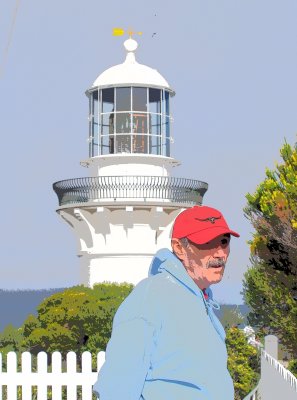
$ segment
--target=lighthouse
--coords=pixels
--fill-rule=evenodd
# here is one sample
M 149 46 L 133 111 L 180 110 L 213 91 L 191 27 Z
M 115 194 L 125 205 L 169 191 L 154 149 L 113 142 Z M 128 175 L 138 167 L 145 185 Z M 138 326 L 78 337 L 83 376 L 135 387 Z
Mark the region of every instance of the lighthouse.
M 183 210 L 194 205 L 200 205 L 208 185 L 198 180 L 171 177 L 172 168 L 180 164 L 171 155 L 172 141 L 170 103 L 175 93 L 166 80 L 157 70 L 137 62 L 135 54 L 139 44 L 131 37 L 124 42 L 126 54 L 125 61 L 102 72 L 86 92 L 89 102 L 89 135 L 88 140 L 89 154 L 86 160 L 81 161 L 81 165 L 88 169 L 88 177 L 63 180 L 53 184 L 59 203 L 57 213 L 69 224 L 77 239 L 78 255 L 80 259 L 80 283 L 91 287 L 96 283 L 107 281 L 112 282 L 129 282 L 135 284 L 147 276 L 151 259 L 157 250 L 163 247 L 170 247 L 170 235 L 173 222 L 177 215 Z

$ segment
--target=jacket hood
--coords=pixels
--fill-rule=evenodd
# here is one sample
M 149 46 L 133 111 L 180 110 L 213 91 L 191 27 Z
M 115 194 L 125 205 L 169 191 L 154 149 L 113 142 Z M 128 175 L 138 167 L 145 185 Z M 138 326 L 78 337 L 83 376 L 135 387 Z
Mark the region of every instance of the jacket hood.
M 186 287 L 192 292 L 197 295 L 202 295 L 204 300 L 204 296 L 202 290 L 198 287 L 190 276 L 189 276 L 180 260 L 176 256 L 173 252 L 165 248 L 158 251 L 154 257 L 151 263 L 148 274 L 149 276 L 156 275 L 159 273 L 162 273 L 162 271 L 166 271 L 177 279 L 182 285 Z M 211 303 L 215 303 L 212 299 L 212 292 L 210 288 L 206 288 L 206 292 L 209 297 Z

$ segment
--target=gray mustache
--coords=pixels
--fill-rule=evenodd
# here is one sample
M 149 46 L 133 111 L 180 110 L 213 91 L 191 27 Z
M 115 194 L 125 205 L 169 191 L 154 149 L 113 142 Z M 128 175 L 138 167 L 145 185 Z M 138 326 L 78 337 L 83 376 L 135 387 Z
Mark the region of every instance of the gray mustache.
M 206 268 L 216 267 L 220 266 L 225 267 L 225 263 L 226 264 L 224 259 L 214 259 L 216 260 L 211 260 L 207 262 Z

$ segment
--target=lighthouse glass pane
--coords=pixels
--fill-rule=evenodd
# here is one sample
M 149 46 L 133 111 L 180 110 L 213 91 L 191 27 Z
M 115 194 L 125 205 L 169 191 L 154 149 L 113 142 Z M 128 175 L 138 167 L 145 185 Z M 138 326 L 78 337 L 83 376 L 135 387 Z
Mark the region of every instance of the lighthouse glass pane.
M 149 91 L 149 112 L 154 113 L 161 113 L 161 91 L 160 89 L 156 89 L 150 88 Z
M 169 92 L 166 91 L 164 92 L 165 96 L 165 100 L 164 98 L 165 103 L 163 113 L 166 113 L 166 115 L 169 115 Z
M 149 117 L 149 133 L 153 134 L 154 135 L 160 135 L 161 133 L 161 115 L 157 114 L 150 114 Z
M 165 118 L 165 130 L 166 138 L 170 138 L 170 118 L 171 117 L 167 116 Z
M 115 144 L 117 153 L 131 153 L 131 135 L 116 135 L 116 142 Z
M 89 145 L 89 157 L 92 157 L 92 117 L 91 119 L 92 111 L 92 104 L 91 97 L 89 97 L 89 141 L 88 139 Z
M 101 134 L 106 135 L 115 133 L 114 132 L 114 113 L 109 113 L 111 114 L 102 114 L 101 123 Z
M 98 126 L 99 120 L 98 122 L 99 116 L 98 111 L 99 113 L 98 104 L 98 91 L 96 91 L 92 93 L 92 112 L 91 110 L 93 125 L 93 136 L 98 135 Z
M 131 133 L 131 113 L 116 113 L 116 132 L 119 133 Z
M 132 117 L 133 119 L 133 132 L 135 133 L 139 133 L 146 134 L 147 132 L 147 119 L 148 117 L 146 113 L 133 113 Z
M 135 153 L 147 153 L 148 151 L 148 136 L 146 135 L 133 135 L 132 140 L 132 152 Z
M 167 116 L 166 116 L 164 121 L 164 125 L 165 141 L 164 145 L 165 147 L 163 150 L 163 154 L 167 156 L 168 157 L 170 157 L 170 118 Z
M 129 87 L 126 87 L 122 88 L 116 88 L 116 110 L 119 111 L 130 111 L 131 109 L 131 88 Z
M 133 87 L 132 90 L 132 103 L 133 105 L 132 110 L 139 111 L 147 111 L 147 88 L 135 87 Z
M 93 138 L 92 145 L 92 157 L 97 156 L 99 153 L 98 138 L 98 136 L 97 136 Z
M 165 156 L 170 157 L 170 140 L 168 139 L 166 139 L 165 143 L 163 145 L 163 155 Z
M 150 147 L 149 152 L 150 154 L 159 155 L 161 154 L 161 136 L 157 136 L 153 135 L 150 138 Z
M 102 89 L 102 112 L 104 113 L 108 113 L 114 111 L 114 88 L 109 88 L 107 89 Z
M 114 152 L 113 145 L 113 136 L 108 135 L 106 136 L 101 136 L 101 153 L 102 155 L 111 154 Z
M 97 156 L 99 151 L 98 147 L 99 127 L 99 110 L 98 95 L 98 91 L 94 91 L 91 95 L 91 103 L 92 101 L 91 108 L 91 118 L 92 122 L 91 137 L 91 156 Z

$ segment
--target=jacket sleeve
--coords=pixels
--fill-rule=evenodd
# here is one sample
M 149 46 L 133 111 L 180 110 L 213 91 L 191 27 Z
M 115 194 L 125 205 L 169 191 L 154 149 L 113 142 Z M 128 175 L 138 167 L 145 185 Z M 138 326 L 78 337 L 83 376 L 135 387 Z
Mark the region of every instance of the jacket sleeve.
M 98 379 L 94 386 L 94 392 L 99 396 L 100 400 L 139 400 L 141 395 L 147 373 L 150 367 L 150 358 L 153 346 L 154 338 L 154 326 L 141 316 L 118 323 L 115 319 L 112 335 L 106 350 L 106 360 L 98 375 Z

